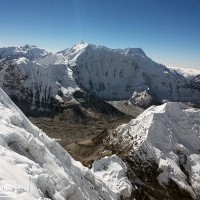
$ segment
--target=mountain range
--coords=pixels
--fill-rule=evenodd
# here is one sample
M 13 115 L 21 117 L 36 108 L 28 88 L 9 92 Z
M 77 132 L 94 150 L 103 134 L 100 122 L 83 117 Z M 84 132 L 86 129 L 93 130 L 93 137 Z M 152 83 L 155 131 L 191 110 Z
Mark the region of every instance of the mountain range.
M 0 100 L 0 155 L 1 159 L 0 172 L 0 188 L 12 187 L 14 189 L 0 192 L 0 197 L 12 199 L 44 199 L 99 200 L 166 199 L 200 199 L 200 154 L 200 112 L 198 108 L 200 103 L 200 86 L 198 73 L 189 75 L 182 70 L 176 70 L 157 63 L 148 57 L 141 48 L 112 49 L 102 46 L 81 42 L 72 47 L 55 53 L 51 53 L 32 45 L 26 45 L 22 47 L 8 47 L 0 48 Z M 32 124 L 22 112 L 26 113 L 37 113 L 36 118 L 40 119 L 42 112 L 48 112 L 44 119 L 50 120 L 49 125 L 55 122 L 69 127 L 68 132 L 72 132 L 71 136 L 62 131 L 57 139 L 55 127 L 51 130 L 55 139 L 49 138 L 43 131 Z M 90 158 L 88 167 L 84 167 L 79 161 L 75 161 L 67 151 L 79 155 L 83 152 L 89 155 L 89 150 L 96 155 Z M 64 149 L 58 142 L 66 139 L 74 141 Z M 89 129 L 91 135 L 86 135 L 83 142 L 81 137 Z M 108 129 L 101 129 L 103 123 Z M 56 110 L 57 114 L 49 115 Z M 59 115 L 59 123 L 55 121 Z M 15 103 L 23 110 L 21 111 L 15 104 Z M 101 149 L 96 152 L 95 147 Z M 77 129 L 79 134 L 76 139 Z
M 132 103 L 146 108 L 153 104 L 159 104 L 168 101 L 190 102 L 196 104 L 200 104 L 200 87 L 198 83 L 192 79 L 186 77 L 179 73 L 153 61 L 147 56 L 142 49 L 138 48 L 114 49 L 110 49 L 106 47 L 80 42 L 72 47 L 54 54 L 38 48 L 35 46 L 26 45 L 22 47 L 14 47 L 0 48 L 0 86 L 11 96 L 20 101 L 25 100 L 29 101 L 32 105 L 38 105 L 42 106 L 56 102 L 61 103 L 72 96 L 73 92 L 80 89 L 108 101 L 115 100 L 128 100 Z

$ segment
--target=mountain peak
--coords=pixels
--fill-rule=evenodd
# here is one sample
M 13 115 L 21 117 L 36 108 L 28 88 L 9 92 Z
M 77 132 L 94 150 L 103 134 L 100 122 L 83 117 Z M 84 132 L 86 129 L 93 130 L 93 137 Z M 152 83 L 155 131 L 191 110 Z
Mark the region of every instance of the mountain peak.
M 26 44 L 25 45 L 20 47 L 20 48 L 25 49 L 29 49 L 38 48 L 39 49 L 36 45 L 32 45 Z
M 21 47 L 27 48 L 30 48 L 32 46 L 28 44 L 27 44 Z
M 90 44 L 88 43 L 87 43 L 81 40 L 81 41 L 75 44 L 72 48 L 72 49 L 77 50 L 83 49 L 84 48 L 88 46 Z
M 85 44 L 86 42 L 85 43 L 82 39 L 79 43 L 80 44 Z

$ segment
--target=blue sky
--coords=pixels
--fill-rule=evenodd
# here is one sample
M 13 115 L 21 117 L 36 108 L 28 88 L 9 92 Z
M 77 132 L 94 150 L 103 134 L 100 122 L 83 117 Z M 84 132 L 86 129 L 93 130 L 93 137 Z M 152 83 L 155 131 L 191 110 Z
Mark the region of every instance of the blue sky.
M 81 40 L 91 43 L 104 45 L 112 48 L 141 47 L 149 57 L 156 61 L 170 66 L 187 67 L 196 67 L 200 68 L 200 0 L 0 0 L 0 46 L 23 45 L 27 43 L 36 45 L 54 52 L 70 47 L 74 44 Z

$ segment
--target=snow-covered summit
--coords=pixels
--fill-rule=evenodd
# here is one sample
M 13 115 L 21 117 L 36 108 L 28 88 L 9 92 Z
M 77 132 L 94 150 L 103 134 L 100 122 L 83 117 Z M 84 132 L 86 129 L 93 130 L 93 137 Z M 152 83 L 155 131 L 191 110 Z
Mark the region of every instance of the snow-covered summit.
M 121 184 L 125 180 L 129 191 L 128 196 L 130 196 L 131 184 L 122 176 L 115 178 L 115 191 L 112 191 L 107 183 L 103 179 L 87 168 L 82 166 L 82 164 L 74 160 L 54 139 L 50 139 L 43 131 L 34 126 L 14 104 L 4 92 L 0 88 L 0 158 L 1 162 L 0 169 L 0 186 L 1 188 L 0 195 L 3 199 L 6 198 L 18 200 L 24 199 L 28 200 L 39 199 L 53 199 L 60 200 L 64 199 L 79 200 L 98 200 L 102 199 L 109 200 L 117 200 L 127 190 L 123 185 L 123 189 L 118 190 L 118 182 Z M 112 158 L 105 163 L 118 166 L 118 171 L 126 172 L 121 169 L 124 165 L 120 159 Z M 106 180 L 111 181 L 108 176 L 112 177 L 108 170 L 103 176 L 107 175 Z M 117 173 L 113 167 L 111 173 Z M 102 170 L 101 162 L 97 164 Z M 95 168 L 96 173 L 101 171 Z
M 85 51 L 87 51 L 91 52 L 96 50 L 97 51 L 105 50 L 106 51 L 114 52 L 126 55 L 138 55 L 147 57 L 146 56 L 146 55 L 142 49 L 140 48 L 134 48 L 116 49 L 112 49 L 102 45 L 98 45 L 87 43 L 83 41 L 76 43 L 71 49 L 68 49 L 63 51 L 65 56 L 69 59 L 68 60 L 72 62 L 75 61 L 75 57 L 71 55 L 76 55 L 76 57 L 78 56 Z
M 161 171 L 157 177 L 157 179 L 162 186 L 167 185 L 171 180 L 177 184 L 179 188 L 190 193 L 193 198 L 199 197 L 200 193 L 200 178 L 199 174 L 200 166 L 200 157 L 199 153 L 200 147 L 200 110 L 188 107 L 184 104 L 180 103 L 173 103 L 169 102 L 157 107 L 153 106 L 145 111 L 135 119 L 131 120 L 128 124 L 124 124 L 118 127 L 112 135 L 111 134 L 110 142 L 119 152 L 123 152 L 129 154 L 129 157 L 136 155 L 141 159 L 143 163 L 148 163 L 152 167 L 152 162 L 156 163 Z
M 0 60 L 9 60 L 16 59 L 21 57 L 25 57 L 29 59 L 29 60 L 33 60 L 43 56 L 47 55 L 47 51 L 43 49 L 41 49 L 34 45 L 28 45 L 27 43 L 27 45 L 19 47 L 6 47 L 0 48 Z
M 135 92 L 139 93 L 145 91 L 159 102 L 170 101 L 176 101 L 200 103 L 200 93 L 198 89 L 194 87 L 191 80 L 189 80 L 180 74 L 170 70 L 165 66 L 155 62 L 145 55 L 142 49 L 138 48 L 118 49 L 112 49 L 102 46 L 84 43 L 75 45 L 71 50 L 69 50 L 66 56 L 77 80 L 82 87 L 87 90 L 106 100 L 119 100 L 131 98 Z

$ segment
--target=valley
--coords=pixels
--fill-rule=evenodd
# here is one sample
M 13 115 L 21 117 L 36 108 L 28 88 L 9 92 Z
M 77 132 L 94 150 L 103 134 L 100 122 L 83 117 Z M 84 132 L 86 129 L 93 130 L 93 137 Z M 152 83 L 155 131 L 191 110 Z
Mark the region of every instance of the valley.
M 77 104 L 68 108 L 65 107 L 63 111 L 55 114 L 44 116 L 32 115 L 29 113 L 30 116 L 28 117 L 31 122 L 44 131 L 52 138 L 54 138 L 71 154 L 73 158 L 80 161 L 83 165 L 87 166 L 91 165 L 93 161 L 105 156 L 113 155 L 112 150 L 107 147 L 104 141 L 108 136 L 118 125 L 129 122 L 133 118 L 137 117 L 143 110 L 143 109 L 133 105 L 128 105 L 127 102 L 111 102 L 109 104 L 93 96 L 92 95 L 90 100 L 88 96 L 84 99 L 75 99 L 80 103 L 79 106 Z M 95 103 L 91 103 L 91 101 L 96 101 Z M 132 112 L 127 114 L 128 110 Z M 102 110 L 101 105 L 104 105 Z

